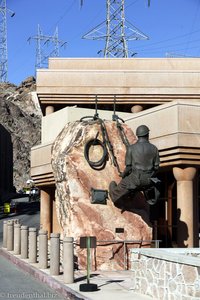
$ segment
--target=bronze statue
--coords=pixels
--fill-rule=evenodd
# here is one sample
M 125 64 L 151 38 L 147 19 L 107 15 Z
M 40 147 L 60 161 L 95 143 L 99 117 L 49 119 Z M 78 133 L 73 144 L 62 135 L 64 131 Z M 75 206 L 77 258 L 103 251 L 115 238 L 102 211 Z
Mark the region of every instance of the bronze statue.
M 137 128 L 136 133 L 138 139 L 136 143 L 129 146 L 126 153 L 125 163 L 126 167 L 122 175 L 122 179 L 118 185 L 117 185 L 115 181 L 111 181 L 109 188 L 109 193 L 111 198 L 114 203 L 118 204 L 124 196 L 133 191 L 144 191 L 153 186 L 155 187 L 158 182 L 160 182 L 158 178 L 155 178 L 156 173 L 158 170 L 160 162 L 159 153 L 157 147 L 149 142 L 149 129 L 146 125 L 142 125 Z M 154 193 L 156 198 L 158 198 L 159 193 L 157 189 L 154 189 Z M 154 204 L 153 202 L 149 204 Z

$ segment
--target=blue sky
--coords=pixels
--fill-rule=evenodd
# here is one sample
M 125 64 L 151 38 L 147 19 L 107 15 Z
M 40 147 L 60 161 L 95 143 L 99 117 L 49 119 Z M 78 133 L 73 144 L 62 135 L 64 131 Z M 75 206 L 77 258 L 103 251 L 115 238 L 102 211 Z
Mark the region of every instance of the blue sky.
M 59 39 L 67 42 L 66 47 L 60 48 L 60 57 L 98 57 L 98 51 L 104 48 L 104 41 L 95 41 L 82 39 L 82 36 L 106 19 L 106 0 L 83 0 L 84 4 L 80 10 L 80 0 L 7 0 L 7 7 L 16 13 L 12 19 L 8 13 L 7 16 L 8 61 L 8 81 L 17 85 L 27 77 L 35 74 L 36 41 L 32 38 L 29 44 L 28 37 L 33 37 L 37 35 L 37 26 L 39 24 L 44 35 L 53 36 L 56 26 L 58 26 L 59 35 Z M 150 40 L 140 41 L 133 41 L 129 42 L 129 48 L 137 53 L 137 57 L 166 57 L 166 53 L 174 54 L 180 56 L 200 56 L 200 0 L 152 0 L 149 8 L 147 4 L 148 0 L 125 0 L 125 13 L 126 19 L 148 36 Z

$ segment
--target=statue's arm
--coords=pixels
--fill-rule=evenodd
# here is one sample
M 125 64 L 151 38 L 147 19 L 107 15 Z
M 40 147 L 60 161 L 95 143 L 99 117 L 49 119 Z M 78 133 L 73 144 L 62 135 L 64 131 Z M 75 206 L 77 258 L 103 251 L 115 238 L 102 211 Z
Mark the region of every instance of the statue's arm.
M 159 168 L 160 162 L 159 152 L 157 148 L 156 149 L 156 154 L 154 162 L 154 166 L 155 174 L 157 172 Z
M 132 158 L 131 151 L 130 147 L 128 147 L 126 153 L 125 160 L 125 164 L 126 166 L 124 172 L 122 174 L 123 179 L 125 176 L 129 175 L 132 169 Z

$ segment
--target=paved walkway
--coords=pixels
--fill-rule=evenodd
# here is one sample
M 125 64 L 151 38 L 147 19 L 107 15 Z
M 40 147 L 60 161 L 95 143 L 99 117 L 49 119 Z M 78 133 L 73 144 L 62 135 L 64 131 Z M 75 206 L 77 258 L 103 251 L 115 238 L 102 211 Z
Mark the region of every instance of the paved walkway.
M 57 292 L 67 299 L 81 299 L 108 300 L 112 299 L 117 300 L 151 300 L 154 298 L 136 293 L 132 288 L 133 286 L 133 280 L 131 271 L 113 271 L 111 272 L 107 271 L 93 272 L 91 275 L 90 283 L 94 283 L 98 285 L 98 291 L 94 292 L 80 292 L 79 289 L 81 283 L 86 283 L 86 272 L 80 271 L 75 272 L 75 283 L 71 284 L 64 284 L 62 275 L 56 276 L 49 276 L 49 269 L 42 270 L 38 269 L 38 264 L 30 264 L 27 259 L 22 259 L 17 255 L 13 255 L 12 252 L 8 252 L 4 249 L 0 248 L 0 255 L 3 256 L 19 267 L 24 271 L 29 273 L 42 282 L 46 284 L 52 288 L 55 292 Z M 48 299 L 63 299 L 61 298 L 45 298 Z
M 93 273 L 90 282 L 98 285 L 98 292 L 87 293 L 87 292 L 81 293 L 91 299 L 98 300 L 106 299 L 122 300 L 134 299 L 141 300 L 152 300 L 152 298 L 147 296 L 142 295 L 135 292 L 132 288 L 133 284 L 132 273 L 131 271 L 114 271 L 110 272 L 106 271 L 102 272 Z M 76 274 L 77 279 L 78 279 L 76 283 L 69 286 L 77 292 L 79 291 L 79 285 L 87 281 L 81 277 L 81 274 Z
M 15 299 L 21 299 L 25 300 L 36 299 L 52 299 L 63 300 L 66 299 L 48 286 L 41 283 L 35 278 L 18 268 L 10 261 L 9 261 L 0 254 L 0 300 Z

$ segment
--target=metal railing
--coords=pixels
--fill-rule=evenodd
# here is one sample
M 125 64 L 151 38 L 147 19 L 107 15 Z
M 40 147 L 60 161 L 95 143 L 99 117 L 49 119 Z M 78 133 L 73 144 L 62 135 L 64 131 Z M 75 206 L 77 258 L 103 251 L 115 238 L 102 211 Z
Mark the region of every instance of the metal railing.
M 128 249 L 127 245 L 138 245 L 138 248 L 149 246 L 153 246 L 151 245 L 154 244 L 154 248 L 159 248 L 159 243 L 160 245 L 161 240 L 97 240 L 96 248 L 95 248 L 94 253 L 94 260 L 97 261 L 98 259 L 98 257 L 96 249 L 97 248 L 100 247 L 105 247 L 111 245 L 117 244 L 121 244 L 123 248 L 123 268 L 124 270 L 128 270 L 129 268 L 129 256 Z M 75 242 L 74 245 L 79 247 L 81 245 L 77 242 Z M 97 270 L 97 267 L 95 263 L 95 270 Z M 113 261 L 114 259 L 114 258 L 115 254 L 113 257 Z

